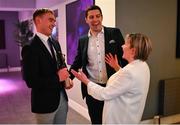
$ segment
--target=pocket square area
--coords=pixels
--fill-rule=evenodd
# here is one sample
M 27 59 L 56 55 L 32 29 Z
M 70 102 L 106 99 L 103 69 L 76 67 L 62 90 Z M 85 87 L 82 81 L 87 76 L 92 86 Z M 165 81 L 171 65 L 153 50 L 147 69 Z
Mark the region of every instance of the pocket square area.
M 110 39 L 109 44 L 115 43 L 116 41 L 115 40 L 111 40 Z

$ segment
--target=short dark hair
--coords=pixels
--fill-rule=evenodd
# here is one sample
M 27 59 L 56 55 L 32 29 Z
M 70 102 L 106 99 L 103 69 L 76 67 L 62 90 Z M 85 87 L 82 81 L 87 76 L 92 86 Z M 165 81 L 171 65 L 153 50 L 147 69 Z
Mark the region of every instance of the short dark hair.
M 42 8 L 35 10 L 35 12 L 33 14 L 33 21 L 35 21 L 35 19 L 37 16 L 41 16 L 47 13 L 52 13 L 53 14 L 55 13 L 51 10 L 47 8 Z
M 85 12 L 85 16 L 87 19 L 88 13 L 89 11 L 94 10 L 99 10 L 101 15 L 102 15 L 102 12 L 100 7 L 96 5 L 91 5 L 93 6 L 88 7 Z

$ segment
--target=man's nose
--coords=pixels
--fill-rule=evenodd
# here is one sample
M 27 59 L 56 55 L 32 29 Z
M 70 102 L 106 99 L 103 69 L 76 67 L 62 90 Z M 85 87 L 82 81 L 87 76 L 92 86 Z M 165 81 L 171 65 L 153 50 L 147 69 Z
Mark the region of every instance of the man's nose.
M 98 18 L 94 17 L 93 20 L 94 21 L 98 21 Z

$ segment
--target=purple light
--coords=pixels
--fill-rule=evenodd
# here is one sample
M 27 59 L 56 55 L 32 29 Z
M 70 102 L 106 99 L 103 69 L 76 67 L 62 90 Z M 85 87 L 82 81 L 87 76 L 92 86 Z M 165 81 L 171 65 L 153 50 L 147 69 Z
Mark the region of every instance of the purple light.
M 94 0 L 77 0 L 77 1 L 70 3 L 66 5 L 66 19 L 67 23 L 66 27 L 67 31 L 66 38 L 67 36 L 67 64 L 71 65 L 73 62 L 77 52 L 78 43 L 78 39 L 82 36 L 88 33 L 89 27 L 86 23 L 85 20 L 85 10 L 91 5 L 93 5 Z
M 0 79 L 0 94 L 7 93 L 11 91 L 17 90 L 17 86 L 15 86 L 14 81 L 5 79 Z

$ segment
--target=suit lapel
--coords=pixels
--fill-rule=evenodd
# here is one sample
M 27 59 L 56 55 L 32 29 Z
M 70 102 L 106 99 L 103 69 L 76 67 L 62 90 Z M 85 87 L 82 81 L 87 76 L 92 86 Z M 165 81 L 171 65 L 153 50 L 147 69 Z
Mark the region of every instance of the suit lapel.
M 86 53 L 87 53 L 88 46 L 89 40 L 89 38 L 87 37 L 85 37 L 84 44 L 84 48 L 83 52 Z
M 111 35 L 109 31 L 108 32 L 108 28 L 104 27 L 104 31 L 105 43 L 105 54 L 109 53 L 109 42 L 111 39 Z
M 53 63 L 55 63 L 50 53 L 46 47 L 37 35 L 36 35 L 34 39 L 35 39 L 35 43 L 36 41 L 38 45 L 39 43 L 40 50 L 42 50 L 44 55 L 48 58 L 47 59 Z
M 79 42 L 81 42 L 81 46 L 82 54 L 83 65 L 86 65 L 87 61 L 87 53 L 89 40 L 88 36 L 86 36 L 82 39 L 83 40 Z

